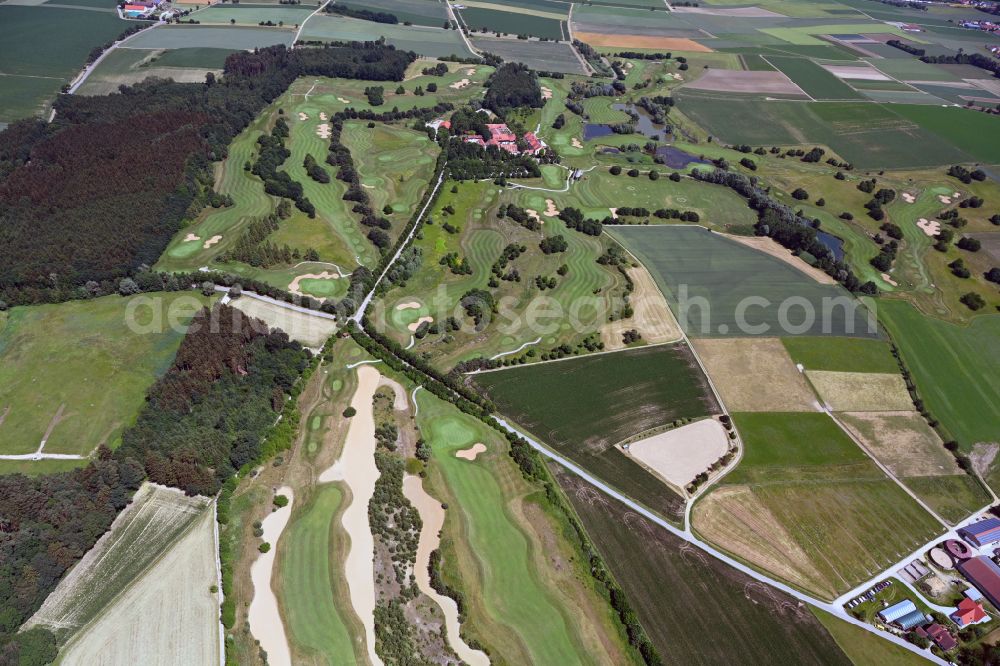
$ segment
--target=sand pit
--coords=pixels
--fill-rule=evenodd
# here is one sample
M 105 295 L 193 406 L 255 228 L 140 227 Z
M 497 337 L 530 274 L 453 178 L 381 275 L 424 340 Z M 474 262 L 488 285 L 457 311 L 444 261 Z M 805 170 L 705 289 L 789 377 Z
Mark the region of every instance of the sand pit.
M 941 222 L 934 220 L 930 221 L 924 218 L 920 218 L 917 222 L 917 226 L 927 235 L 932 237 L 939 235 L 941 227 Z
M 393 406 L 396 411 L 408 411 L 409 405 L 405 390 L 398 382 L 389 378 L 382 376 L 378 383 L 378 387 L 388 387 L 393 390 L 394 396 L 394 401 Z
M 466 87 L 470 84 L 470 80 L 468 78 L 464 78 L 459 81 L 457 81 L 449 85 L 450 88 L 455 89 L 461 89 Z
M 575 137 L 573 137 L 571 141 L 571 146 L 574 148 L 581 149 L 584 147 L 579 138 Z
M 963 195 L 961 193 L 956 191 L 952 194 L 952 198 L 959 198 Z
M 820 284 L 832 285 L 837 284 L 836 280 L 825 272 L 808 264 L 800 257 L 793 255 L 791 251 L 785 248 L 768 236 L 741 236 L 725 234 L 720 234 L 727 238 L 772 256 L 795 268 Z
M 554 201 L 551 199 L 546 199 L 546 209 L 544 215 L 548 217 L 553 217 L 558 215 L 560 211 L 556 207 Z
M 251 576 L 254 592 L 248 611 L 248 620 L 251 632 L 268 656 L 268 663 L 274 666 L 291 666 L 292 662 L 288 644 L 276 597 L 271 586 L 272 573 L 278 541 L 290 518 L 294 498 L 292 489 L 286 486 L 279 489 L 276 494 L 285 495 L 289 500 L 288 504 L 275 510 L 262 520 L 263 540 L 272 546 L 267 553 L 261 553 L 251 567 Z
M 480 453 L 485 452 L 487 449 L 483 443 L 477 443 L 469 448 L 455 452 L 455 456 L 462 459 L 472 461 L 476 459 Z
M 305 121 L 309 119 L 308 115 L 302 112 L 298 112 L 298 117 L 300 121 Z
M 433 317 L 429 316 L 423 316 L 408 325 L 407 328 L 411 333 L 415 333 L 422 323 L 426 322 L 430 323 L 434 321 Z
M 698 475 L 706 470 L 727 451 L 729 439 L 725 429 L 718 421 L 709 418 L 658 434 L 627 445 L 626 453 L 634 458 L 672 485 L 682 489 Z
M 428 567 L 431 553 L 439 548 L 441 531 L 444 523 L 445 511 L 443 505 L 425 492 L 420 476 L 405 474 L 403 481 L 403 494 L 417 510 L 421 519 L 422 525 L 418 543 L 414 572 L 418 589 L 436 602 L 444 614 L 447 640 L 449 645 L 462 661 L 472 666 L 489 666 L 490 660 L 484 652 L 470 648 L 461 638 L 457 603 L 449 597 L 440 594 L 431 586 Z
M 901 197 L 906 203 L 911 204 L 915 203 L 915 196 L 906 192 L 901 193 Z
M 329 124 L 325 123 L 322 123 L 316 127 L 316 135 L 323 139 L 329 139 L 331 133 Z
M 656 344 L 674 341 L 682 338 L 681 330 L 663 295 L 650 274 L 643 266 L 628 268 L 627 273 L 633 284 L 633 290 L 629 302 L 633 309 L 633 317 L 626 319 L 619 319 L 603 324 L 600 331 L 601 339 L 607 350 L 620 349 L 626 347 L 622 336 L 626 330 L 636 329 L 647 343 Z
M 198 236 L 192 233 L 188 233 L 184 239 L 184 242 L 198 241 L 202 239 Z
M 858 412 L 887 411 L 911 411 L 914 405 L 901 375 L 895 374 L 822 371 L 807 371 L 806 375 L 815 388 L 820 397 L 833 411 Z
M 948 196 L 942 195 L 938 195 L 938 200 L 943 204 L 951 204 L 952 202 L 952 198 Z
M 320 120 L 325 121 L 329 120 L 328 119 L 327 113 L 326 115 L 325 112 L 320 112 L 319 115 Z
M 535 220 L 541 224 L 544 224 L 544 220 L 541 219 L 541 217 L 537 211 L 533 209 L 525 209 L 525 212 Z
M 350 421 L 341 460 L 343 468 L 344 480 L 351 490 L 351 504 L 344 510 L 342 523 L 350 538 L 350 548 L 344 564 L 344 576 L 348 583 L 351 603 L 364 628 L 369 661 L 376 666 L 382 666 L 382 661 L 375 652 L 374 612 L 376 604 L 374 557 L 374 541 L 369 520 L 368 505 L 374 494 L 375 484 L 380 475 L 374 457 L 376 447 L 374 418 L 372 401 L 381 377 L 380 373 L 369 364 L 357 368 L 358 386 L 350 405 L 358 412 Z
M 552 91 L 549 87 L 541 86 L 542 97 L 544 100 L 551 99 L 553 95 Z
M 884 281 L 892 286 L 898 286 L 898 284 L 890 275 L 886 273 L 882 273 L 881 276 Z
M 296 276 L 289 285 L 288 290 L 291 293 L 304 296 L 300 289 L 300 281 L 304 279 L 331 280 L 340 279 L 341 274 L 327 271 L 324 271 L 318 274 L 304 274 Z M 325 298 L 318 298 L 315 300 L 325 301 Z
M 614 208 L 609 208 L 610 213 L 612 218 L 614 219 L 618 219 L 617 212 L 618 208 L 616 207 L 612 207 Z
M 350 104 L 351 102 L 350 100 L 342 97 L 337 97 L 338 101 L 344 104 Z
M 203 243 L 203 249 L 208 249 L 213 245 L 217 243 L 222 239 L 222 235 L 214 235 Z
M 418 309 L 422 306 L 419 302 L 415 301 L 403 303 L 396 305 L 396 310 L 400 311 L 412 309 Z
M 815 411 L 815 397 L 802 375 L 797 369 L 781 341 L 776 338 L 705 338 L 691 341 L 702 361 L 729 411 L 768 412 Z
M 467 76 L 471 76 L 475 74 L 477 70 L 475 69 L 477 68 L 469 68 L 467 69 L 466 69 L 465 73 Z
M 576 38 L 592 46 L 599 47 L 643 48 L 667 51 L 713 52 L 711 49 L 691 39 L 645 35 L 637 35 L 614 33 L 575 32 Z

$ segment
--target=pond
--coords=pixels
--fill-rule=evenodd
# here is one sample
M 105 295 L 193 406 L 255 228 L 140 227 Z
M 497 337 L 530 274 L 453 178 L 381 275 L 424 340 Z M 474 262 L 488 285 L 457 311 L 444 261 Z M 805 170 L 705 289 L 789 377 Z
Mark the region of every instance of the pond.
M 817 239 L 833 253 L 834 258 L 839 261 L 842 261 L 844 257 L 843 240 L 826 232 L 821 231 L 817 231 Z
M 659 146 L 656 151 L 656 155 L 663 159 L 663 164 L 668 167 L 674 169 L 682 169 L 691 163 L 704 164 L 709 164 L 710 161 L 694 155 L 673 146 Z
M 585 123 L 583 130 L 583 138 L 585 141 L 614 134 L 614 132 L 609 124 Z
M 644 108 L 631 104 L 626 104 L 618 103 L 611 105 L 613 109 L 624 112 L 633 117 L 631 121 L 635 128 L 636 132 L 652 139 L 659 140 L 663 140 L 667 138 L 668 133 L 663 125 L 658 125 L 653 122 L 652 118 Z

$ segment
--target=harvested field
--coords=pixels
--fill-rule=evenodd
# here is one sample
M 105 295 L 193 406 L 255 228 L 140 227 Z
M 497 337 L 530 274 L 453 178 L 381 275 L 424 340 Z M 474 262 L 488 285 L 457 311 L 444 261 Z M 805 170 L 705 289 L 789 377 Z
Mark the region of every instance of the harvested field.
M 799 371 L 778 338 L 706 338 L 691 341 L 728 410 L 737 412 L 816 411 L 816 397 Z
M 572 503 L 595 546 L 624 591 L 645 629 L 668 665 L 742 663 L 771 663 L 850 664 L 830 637 L 803 605 L 705 554 L 595 489 L 583 480 L 553 464 L 555 478 Z
M 586 32 L 575 32 L 574 37 L 594 47 L 606 47 L 652 49 L 666 51 L 682 51 L 702 53 L 712 52 L 712 49 L 700 43 L 688 38 L 666 37 L 647 35 L 600 33 Z
M 326 340 L 336 331 L 337 325 L 334 320 L 304 313 L 244 295 L 231 301 L 231 305 L 239 309 L 246 314 L 264 321 L 270 326 L 282 329 L 292 338 L 309 347 L 321 347 Z
M 808 378 L 825 404 L 835 411 L 908 411 L 913 409 L 913 403 L 903 379 L 899 374 L 879 373 L 818 371 L 811 370 L 806 373 Z
M 901 477 L 950 475 L 961 473 L 954 458 L 945 448 L 941 439 L 917 411 L 890 411 L 886 412 L 847 412 L 837 415 L 857 439 L 896 475 Z
M 715 16 L 735 17 L 742 18 L 763 18 L 786 19 L 785 15 L 777 13 L 765 8 L 756 6 L 738 7 L 714 6 L 698 6 L 694 7 L 682 6 L 673 6 L 671 11 L 680 14 L 699 14 Z
M 646 343 L 655 344 L 678 341 L 682 336 L 681 330 L 669 308 L 666 301 L 649 272 L 642 266 L 630 268 L 626 271 L 634 286 L 629 301 L 635 312 L 630 319 L 618 319 L 601 327 L 601 339 L 607 351 L 625 348 L 622 336 L 625 330 L 637 329 Z
M 837 77 L 842 79 L 876 81 L 890 81 L 889 77 L 871 66 L 837 65 L 822 65 L 823 68 Z
M 709 418 L 645 438 L 628 445 L 627 454 L 634 458 L 676 487 L 682 489 L 699 474 L 707 470 L 709 466 L 721 457 L 728 450 L 729 440 L 725 429 L 717 420 Z
M 708 69 L 693 82 L 685 84 L 684 88 L 713 91 L 745 93 L 758 93 L 805 96 L 804 91 L 783 73 L 778 71 L 736 71 L 717 69 Z
M 678 498 L 666 490 L 661 481 L 613 448 L 614 444 L 649 430 L 670 424 L 679 419 L 693 419 L 717 413 L 718 408 L 703 376 L 685 344 L 649 347 L 524 366 L 473 375 L 470 380 L 493 399 L 500 411 L 553 448 L 651 508 L 673 519 L 679 507 Z
M 137 584 L 165 553 L 177 549 L 180 540 L 206 515 L 211 515 L 209 500 L 201 496 L 188 497 L 179 491 L 146 483 L 137 491 L 131 504 L 117 516 L 111 527 L 68 573 L 25 626 L 42 626 L 65 632 L 64 638 L 73 637 L 81 629 L 107 613 L 115 604 L 115 598 L 131 586 Z M 197 591 L 206 591 L 211 581 Z M 211 574 L 214 579 L 214 556 Z M 209 537 L 211 541 L 211 528 L 209 524 Z
M 55 629 L 67 629 L 71 637 L 61 653 L 60 663 L 73 665 L 162 663 L 164 654 L 184 664 L 219 664 L 220 651 L 217 596 L 210 591 L 210 586 L 218 584 L 213 531 L 214 521 L 209 501 L 203 497 L 189 498 L 179 492 L 146 484 L 137 494 L 134 504 L 119 516 L 112 528 L 70 573 L 31 621 Z
M 774 257 L 795 268 L 820 284 L 833 285 L 837 284 L 836 280 L 824 271 L 808 264 L 801 257 L 794 254 L 769 237 L 765 236 L 743 236 L 724 234 L 725 237 Z

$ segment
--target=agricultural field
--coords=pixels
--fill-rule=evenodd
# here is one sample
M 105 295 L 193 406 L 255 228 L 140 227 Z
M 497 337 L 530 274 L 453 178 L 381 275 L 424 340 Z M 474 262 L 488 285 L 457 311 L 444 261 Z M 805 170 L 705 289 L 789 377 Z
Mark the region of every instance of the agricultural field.
M 586 71 L 580 59 L 568 43 L 547 41 L 507 39 L 472 34 L 471 40 L 475 48 L 498 55 L 506 60 L 521 62 L 534 69 L 584 75 Z
M 890 333 L 912 375 L 920 396 L 930 413 L 942 423 L 947 433 L 959 443 L 963 450 L 968 451 L 978 442 L 995 442 L 1000 440 L 1000 359 L 1000 318 L 996 315 L 978 316 L 968 326 L 960 326 L 923 315 L 910 304 L 895 300 L 882 300 L 879 309 L 880 319 Z
M 171 578 L 178 595 L 187 590 L 207 599 L 194 602 L 202 610 L 208 609 L 211 619 L 217 614 L 215 596 L 209 594 L 208 587 L 215 582 L 211 503 L 204 497 L 188 497 L 179 491 L 145 483 L 135 495 L 132 502 L 115 520 L 110 529 L 70 571 L 26 625 L 47 627 L 56 632 L 62 643 L 71 642 L 65 658 L 71 663 L 88 663 L 84 657 L 100 646 L 101 639 L 115 643 L 118 649 L 128 649 L 127 635 L 118 635 L 111 618 L 116 617 L 120 620 L 124 610 L 122 602 L 126 596 L 138 599 L 133 590 L 148 587 L 156 577 L 164 575 L 164 562 L 188 560 L 193 566 L 207 560 L 208 568 L 182 572 Z M 218 658 L 217 631 L 210 620 L 207 630 L 209 663 Z M 184 622 L 183 618 L 166 611 L 161 618 L 171 623 Z M 196 548 L 205 545 L 204 534 L 207 534 L 207 559 Z M 193 649 L 200 643 L 192 636 Z M 149 599 L 158 605 L 161 600 Z
M 636 658 L 632 653 L 624 653 L 605 598 L 593 591 L 589 571 L 564 536 L 572 533 L 563 516 L 555 516 L 538 484 L 526 482 L 509 456 L 507 441 L 478 421 L 422 390 L 417 395 L 417 424 L 431 451 L 428 473 L 428 491 L 447 506 L 440 548 L 443 580 L 465 593 L 463 632 L 488 648 L 491 658 L 511 663 L 630 663 Z M 457 456 L 476 444 L 485 445 L 473 460 Z
M 137 83 L 151 77 L 168 78 L 180 83 L 203 83 L 208 72 L 221 76 L 225 58 L 231 51 L 220 49 L 145 50 L 120 48 L 109 53 L 91 73 L 77 92 L 82 95 L 107 95 L 118 91 L 119 86 Z M 170 62 L 195 62 L 203 58 L 205 62 L 210 62 L 211 66 L 172 66 Z M 184 51 L 204 51 L 210 53 L 186 55 Z M 176 54 L 168 58 L 167 54 Z
M 898 373 L 899 366 L 887 341 L 874 339 L 822 337 L 802 337 L 783 338 L 782 343 L 793 361 L 808 370 L 845 372 Z
M 64 5 L 43 8 L 19 4 L 0 3 L 0 23 L 7 33 L 0 43 L 0 123 L 8 123 L 25 117 L 46 115 L 49 106 L 64 84 L 69 83 L 84 66 L 88 55 L 93 48 L 115 38 L 133 23 L 119 19 L 112 5 L 99 9 Z
M 126 47 L 132 49 L 169 49 L 206 48 L 240 50 L 247 50 L 279 44 L 290 45 L 295 33 L 291 26 L 285 29 L 264 27 L 236 26 L 217 27 L 206 25 L 160 25 L 130 39 Z
M 693 525 L 699 534 L 735 556 L 821 598 L 830 599 L 883 569 L 943 531 L 943 527 L 887 476 L 861 450 L 826 413 L 761 413 L 732 415 L 746 447 L 741 464 L 694 506 Z M 894 530 L 884 530 L 885 525 L 894 525 Z
M 463 24 L 472 32 L 486 32 L 516 35 L 525 35 L 552 40 L 568 40 L 564 23 L 565 15 L 530 10 L 508 11 L 501 5 L 472 2 L 457 12 Z
M 558 483 L 572 503 L 596 547 L 627 596 L 650 638 L 668 664 L 765 663 L 790 663 L 851 664 L 810 611 L 778 591 L 761 584 L 705 554 L 612 499 L 555 464 L 551 467 Z
M 917 666 L 925 662 L 922 658 L 906 649 L 882 639 L 871 632 L 862 629 L 818 609 L 811 609 L 813 613 L 826 628 L 839 646 L 855 666 Z
M 419 26 L 442 27 L 449 17 L 444 2 L 423 0 L 367 0 L 359 1 L 337 2 L 342 6 L 354 9 L 366 9 L 372 11 L 390 13 L 397 17 L 400 23 L 409 22 Z
M 301 40 L 338 41 L 374 41 L 384 36 L 387 42 L 403 50 L 412 50 L 421 55 L 434 58 L 455 55 L 463 57 L 472 57 L 459 32 L 455 30 L 446 30 L 440 27 L 412 26 L 381 24 L 342 16 L 317 14 L 305 23 L 300 36 Z
M 307 5 L 281 5 L 273 6 L 247 5 L 228 5 L 217 4 L 193 12 L 189 17 L 204 25 L 222 25 L 255 26 L 261 23 L 269 22 L 279 27 L 297 27 L 309 17 L 316 9 Z
M 676 519 L 677 501 L 661 482 L 613 446 L 643 433 L 715 413 L 719 411 L 709 387 L 686 346 L 681 344 L 649 347 L 481 373 L 472 376 L 471 381 L 495 402 L 499 412 L 546 444 L 630 496 L 670 519 Z
M 674 311 L 683 330 L 691 337 L 819 335 L 877 337 L 878 331 L 863 305 L 838 286 L 820 284 L 785 262 L 699 227 L 691 226 L 671 226 L 651 227 L 619 226 L 608 230 L 650 270 Z
M 767 61 L 787 76 L 793 81 L 814 100 L 842 100 L 859 99 L 861 96 L 845 83 L 828 71 L 809 59 L 775 56 L 768 56 Z
M 144 403 L 146 390 L 171 364 L 191 317 L 208 301 L 198 294 L 186 293 L 144 294 L 127 298 L 116 296 L 58 304 L 18 307 L 0 315 L 0 413 L 4 414 L 0 427 L 3 455 L 33 454 L 41 448 L 45 453 L 89 456 L 101 443 L 115 448 L 123 431 L 131 424 Z

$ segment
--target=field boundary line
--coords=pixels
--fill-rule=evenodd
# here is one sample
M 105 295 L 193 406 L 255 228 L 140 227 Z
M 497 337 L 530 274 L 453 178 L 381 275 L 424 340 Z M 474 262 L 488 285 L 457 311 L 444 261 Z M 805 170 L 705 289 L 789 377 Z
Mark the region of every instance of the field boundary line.
M 297 42 L 298 42 L 302 32 L 309 20 L 313 18 L 318 13 L 321 11 L 329 4 L 330 0 L 325 0 L 320 6 L 303 20 L 295 34 L 292 41 L 291 48 L 294 49 Z

